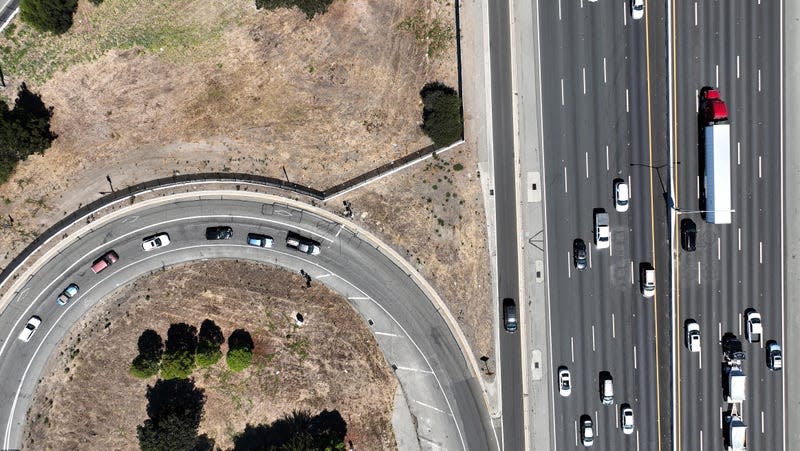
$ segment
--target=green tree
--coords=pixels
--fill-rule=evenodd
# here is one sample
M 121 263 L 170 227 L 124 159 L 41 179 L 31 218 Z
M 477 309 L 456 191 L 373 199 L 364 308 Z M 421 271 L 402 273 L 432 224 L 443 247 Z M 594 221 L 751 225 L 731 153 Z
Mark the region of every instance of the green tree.
M 230 369 L 236 372 L 241 371 L 246 368 L 251 364 L 253 355 L 254 343 L 250 333 L 243 329 L 238 329 L 232 332 L 228 340 L 228 344 L 229 350 L 226 357 L 227 363 Z
M 29 91 L 27 87 L 23 82 L 18 92 L 14 107 L 11 111 L 5 102 L 0 101 L 0 183 L 7 181 L 19 161 L 23 161 L 32 154 L 43 154 L 57 136 L 50 131 L 50 120 L 52 116 L 52 109 L 45 106 L 40 96 Z
M 138 354 L 133 360 L 129 371 L 132 376 L 142 379 L 148 378 L 157 374 L 159 370 L 160 358 L 155 360 L 153 355 Z
M 202 418 L 205 396 L 201 389 L 196 388 L 193 380 L 180 380 L 166 381 L 160 380 L 152 387 L 148 387 L 147 394 L 148 402 L 147 409 L 148 419 L 141 425 L 137 427 L 137 435 L 139 439 L 140 447 L 143 451 L 188 451 L 203 443 L 208 444 L 208 437 L 198 437 L 197 432 Z
M 163 356 L 160 367 L 162 379 L 166 380 L 179 379 L 185 379 L 190 376 L 195 367 L 195 357 L 191 353 L 184 351 L 166 351 Z
M 237 372 L 244 370 L 251 364 L 253 355 L 252 350 L 245 348 L 237 348 L 235 349 L 229 349 L 226 358 L 227 365 L 232 371 Z
M 21 0 L 20 5 L 20 16 L 22 20 L 40 31 L 61 34 L 69 30 L 73 21 L 73 15 L 77 7 L 77 0 Z
M 324 14 L 327 10 L 333 0 L 255 0 L 255 2 L 257 9 L 261 9 L 272 10 L 280 8 L 291 8 L 295 6 L 299 8 L 306 15 L 309 20 L 313 18 L 317 14 Z
M 196 362 L 199 367 L 204 368 L 208 367 L 218 362 L 222 356 L 222 352 L 219 347 L 225 342 L 221 329 L 211 319 L 205 319 L 201 325 L 198 337 L 198 345 L 196 355 Z
M 461 99 L 455 90 L 439 82 L 434 82 L 426 85 L 420 92 L 423 102 L 423 122 L 422 129 L 431 139 L 436 147 L 445 147 L 460 139 L 463 134 L 463 123 L 461 111 L 462 106 Z

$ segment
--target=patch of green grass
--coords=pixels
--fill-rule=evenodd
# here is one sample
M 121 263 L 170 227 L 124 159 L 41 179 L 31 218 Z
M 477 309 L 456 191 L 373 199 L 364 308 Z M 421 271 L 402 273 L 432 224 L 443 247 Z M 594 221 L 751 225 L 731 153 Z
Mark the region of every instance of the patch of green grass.
M 431 58 L 436 58 L 445 52 L 454 41 L 455 37 L 453 27 L 437 18 L 428 19 L 424 11 L 420 9 L 410 16 L 405 19 L 398 25 L 398 29 L 404 31 L 411 33 L 418 44 L 427 46 L 427 55 Z
M 86 9 L 76 20 L 71 30 L 60 36 L 39 32 L 18 19 L 5 30 L 0 38 L 0 63 L 5 73 L 27 81 L 41 84 L 50 79 L 55 72 L 62 71 L 74 65 L 95 60 L 114 48 L 122 50 L 137 48 L 156 54 L 171 62 L 196 62 L 223 55 L 224 43 L 222 37 L 225 28 L 237 22 L 240 15 L 248 13 L 245 6 L 234 3 L 224 7 L 209 6 L 186 0 L 106 0 L 99 7 Z

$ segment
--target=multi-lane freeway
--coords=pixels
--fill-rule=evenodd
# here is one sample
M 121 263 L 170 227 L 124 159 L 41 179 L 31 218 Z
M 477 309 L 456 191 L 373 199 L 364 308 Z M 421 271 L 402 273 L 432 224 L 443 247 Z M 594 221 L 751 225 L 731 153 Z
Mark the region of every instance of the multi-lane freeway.
M 781 1 L 754 1 L 750 2 L 674 2 L 674 29 L 670 30 L 673 44 L 674 115 L 672 123 L 675 138 L 674 155 L 674 196 L 677 219 L 691 218 L 697 225 L 697 250 L 689 253 L 677 247 L 675 273 L 675 341 L 677 382 L 676 441 L 678 450 L 714 450 L 723 448 L 723 412 L 731 407 L 723 401 L 720 336 L 732 332 L 743 341 L 747 357 L 742 366 L 747 379 L 746 399 L 740 407 L 747 427 L 748 450 L 787 450 L 784 440 L 785 427 L 783 373 L 770 371 L 765 364 L 764 341 L 774 339 L 783 344 L 782 248 L 781 205 L 783 147 L 780 110 L 782 102 L 782 31 Z M 727 102 L 731 132 L 731 169 L 733 208 L 732 223 L 725 225 L 707 224 L 698 213 L 703 182 L 698 153 L 698 91 L 705 86 L 717 86 Z M 747 343 L 743 336 L 743 315 L 746 308 L 755 308 L 762 316 L 764 335 L 760 343 Z M 690 318 L 699 322 L 702 334 L 701 353 L 689 353 L 683 343 L 683 323 Z

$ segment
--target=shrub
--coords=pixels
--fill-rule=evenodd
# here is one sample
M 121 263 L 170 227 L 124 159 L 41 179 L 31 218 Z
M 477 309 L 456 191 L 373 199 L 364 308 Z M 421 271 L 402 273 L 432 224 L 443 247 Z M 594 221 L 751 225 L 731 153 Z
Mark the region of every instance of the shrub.
M 306 14 L 307 19 L 311 19 L 317 14 L 324 14 L 327 10 L 333 0 L 255 0 L 256 9 L 261 9 L 272 10 L 280 8 L 290 8 L 294 6 L 298 7 L 302 12 Z
M 198 337 L 198 344 L 196 356 L 196 362 L 199 367 L 204 368 L 208 367 L 218 362 L 222 355 L 220 347 L 225 341 L 221 329 L 215 324 L 213 320 L 205 319 L 201 325 Z
M 431 139 L 436 147 L 445 147 L 460 139 L 463 133 L 463 122 L 461 114 L 461 100 L 455 90 L 438 82 L 434 82 L 426 85 L 420 92 L 423 102 L 423 122 L 422 129 Z
M 198 347 L 197 353 L 195 359 L 197 366 L 201 368 L 206 368 L 211 366 L 218 362 L 222 356 L 222 353 L 218 346 L 214 347 L 208 347 L 205 343 L 201 341 Z
M 22 20 L 40 31 L 61 34 L 67 31 L 71 27 L 73 20 L 73 15 L 77 7 L 77 0 L 21 0 L 20 5 L 20 16 Z
M 195 359 L 193 354 L 185 351 L 168 351 L 164 353 L 160 368 L 162 379 L 166 380 L 181 379 L 185 379 L 189 377 L 195 367 Z
M 142 379 L 148 378 L 158 373 L 159 369 L 159 359 L 154 360 L 152 355 L 139 354 L 132 362 L 129 372 L 133 376 Z
M 247 348 L 240 348 L 230 349 L 227 354 L 226 359 L 228 366 L 232 371 L 237 372 L 244 370 L 251 364 L 253 355 L 252 350 Z

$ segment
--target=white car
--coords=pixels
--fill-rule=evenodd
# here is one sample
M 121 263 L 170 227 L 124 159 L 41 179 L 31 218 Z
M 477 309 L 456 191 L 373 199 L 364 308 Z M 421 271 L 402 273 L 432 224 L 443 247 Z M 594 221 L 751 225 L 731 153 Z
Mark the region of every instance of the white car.
M 156 235 L 150 236 L 143 239 L 142 246 L 144 251 L 148 251 L 169 245 L 170 243 L 170 239 L 167 233 L 161 233 Z
M 569 371 L 567 367 L 561 366 L 558 370 L 558 376 L 559 394 L 564 397 L 568 397 L 571 393 L 571 376 Z
M 644 0 L 631 0 L 631 15 L 634 20 L 639 20 L 643 18 L 644 12 Z
M 655 270 L 650 263 L 645 263 L 641 272 L 641 290 L 642 294 L 645 298 L 649 298 L 655 296 L 656 286 L 656 281 Z
M 771 340 L 766 343 L 767 355 L 767 366 L 770 370 L 775 371 L 780 371 L 782 368 L 782 351 L 780 346 L 775 340 Z
M 37 328 L 41 323 L 41 319 L 36 316 L 32 316 L 28 321 L 25 327 L 18 336 L 18 339 L 24 342 L 29 342 Z
M 616 211 L 621 212 L 626 212 L 629 207 L 629 187 L 627 183 L 620 179 L 617 179 L 614 184 L 614 195 L 615 207 Z
M 688 320 L 685 328 L 686 332 L 685 343 L 690 352 L 700 352 L 701 348 L 701 338 L 700 327 L 698 323 L 694 320 Z
M 745 311 L 746 322 L 745 327 L 745 335 L 748 341 L 752 343 L 759 343 L 761 339 L 762 331 L 761 315 L 754 309 L 750 308 Z
M 584 447 L 591 447 L 593 444 L 594 435 L 593 430 L 593 422 L 590 416 L 584 414 L 581 418 L 581 442 Z
M 629 404 L 622 404 L 620 407 L 620 422 L 623 433 L 627 435 L 633 433 L 634 429 L 634 416 L 633 411 Z
M 595 244 L 598 249 L 605 249 L 610 247 L 610 230 L 609 215 L 603 210 L 597 210 L 594 215 L 595 235 Z

